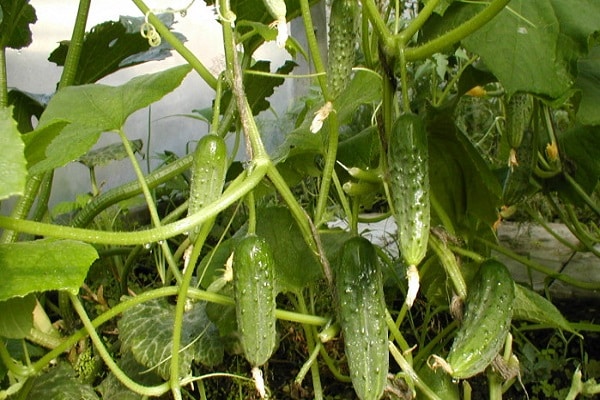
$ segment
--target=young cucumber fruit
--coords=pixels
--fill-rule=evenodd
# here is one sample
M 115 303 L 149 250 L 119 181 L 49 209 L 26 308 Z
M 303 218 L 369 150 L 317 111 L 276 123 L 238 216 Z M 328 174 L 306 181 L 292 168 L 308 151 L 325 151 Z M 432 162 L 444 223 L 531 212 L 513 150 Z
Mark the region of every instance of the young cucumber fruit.
M 466 309 L 462 323 L 456 335 L 446 360 L 453 378 L 466 379 L 484 371 L 493 360 L 502 348 L 510 328 L 515 294 L 514 282 L 507 268 L 497 260 L 487 260 L 481 265 L 470 286 L 466 301 Z
M 430 222 L 429 171 L 427 134 L 422 119 L 414 114 L 408 113 L 400 116 L 393 125 L 388 149 L 388 175 L 392 206 L 398 230 L 398 236 L 400 252 L 407 266 L 408 288 L 406 303 L 410 308 L 413 303 L 419 288 L 419 278 L 416 266 L 422 261 L 426 254 L 429 236 Z
M 530 123 L 533 112 L 533 97 L 529 94 L 522 92 L 517 92 L 511 96 L 506 106 L 506 128 L 505 130 L 509 146 L 514 149 L 519 148 L 523 139 L 524 132 L 529 128 Z
M 518 160 L 518 164 L 512 164 L 508 170 L 503 186 L 502 199 L 503 205 L 508 206 L 514 205 L 522 201 L 532 190 L 533 174 L 537 160 L 538 145 L 537 140 L 537 130 L 535 129 L 526 129 L 523 134 L 523 138 L 518 149 L 510 149 L 515 151 L 515 160 Z
M 339 315 L 344 339 L 346 356 L 354 389 L 360 400 L 377 400 L 382 396 L 387 380 L 389 361 L 388 338 L 388 330 L 385 319 L 386 308 L 383 290 L 383 283 L 378 258 L 374 247 L 367 239 L 360 237 L 353 237 L 343 244 L 335 272 L 336 291 L 338 300 Z
M 355 59 L 356 25 L 358 10 L 358 1 L 354 0 L 332 0 L 331 7 L 329 29 L 328 60 L 328 86 L 331 98 L 335 100 L 349 82 Z
M 254 367 L 260 366 L 266 363 L 272 355 L 277 343 L 276 320 L 275 314 L 276 306 L 276 291 L 274 283 L 274 259 L 269 245 L 264 239 L 254 235 L 249 235 L 242 239 L 235 248 L 233 258 L 233 280 L 237 322 L 242 346 L 247 360 Z
M 209 134 L 200 139 L 195 150 L 192 166 L 192 170 L 188 208 L 188 216 L 197 212 L 208 204 L 218 199 L 222 192 L 225 181 L 228 163 L 227 156 L 227 150 L 225 142 L 219 135 Z M 193 243 L 201 227 L 196 227 L 189 234 L 190 239 Z

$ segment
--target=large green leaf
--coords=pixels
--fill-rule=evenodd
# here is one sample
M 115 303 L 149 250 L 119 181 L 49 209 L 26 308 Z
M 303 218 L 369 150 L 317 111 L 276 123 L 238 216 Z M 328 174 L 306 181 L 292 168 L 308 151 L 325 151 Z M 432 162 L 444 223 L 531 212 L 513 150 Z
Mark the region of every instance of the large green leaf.
M 0 301 L 0 336 L 6 338 L 21 339 L 27 336 L 33 326 L 33 311 L 36 305 L 36 300 L 33 295 L 29 295 L 22 298 L 12 298 L 4 301 Z
M 600 178 L 600 159 L 598 156 L 598 149 L 600 149 L 600 126 L 576 126 L 562 133 L 558 137 L 559 147 L 565 160 L 564 159 L 567 170 L 587 193 L 591 193 L 597 185 Z M 571 192 L 570 186 L 561 185 L 560 189 L 566 188 L 567 192 Z
M 50 142 L 45 151 L 45 159 L 30 167 L 30 173 L 36 174 L 62 166 L 86 153 L 97 141 L 101 133 L 121 129 L 128 117 L 134 112 L 153 103 L 179 86 L 191 69 L 190 65 L 182 65 L 163 71 L 134 78 L 123 85 L 114 87 L 105 85 L 95 84 L 68 87 L 59 91 L 49 103 L 40 120 L 39 128 L 52 124 L 57 120 L 63 120 L 71 122 Z M 40 146 L 38 141 L 45 142 L 44 137 L 33 139 L 29 146 Z
M 76 295 L 83 282 L 92 263 L 99 257 L 93 246 L 80 242 L 69 240 L 44 239 L 35 241 L 0 245 L 0 265 L 2 269 L 2 279 L 0 279 L 0 301 L 19 296 L 24 296 L 33 292 L 41 292 L 51 290 L 65 290 Z
M 145 17 L 128 17 L 122 16 L 119 21 L 107 21 L 95 26 L 85 36 L 81 51 L 81 55 L 75 78 L 74 85 L 92 83 L 120 69 L 149 61 L 158 61 L 170 56 L 172 48 L 166 40 L 156 47 L 151 47 L 146 39 L 140 35 L 141 24 L 145 22 Z M 56 49 L 50 54 L 49 61 L 63 67 L 71 41 L 62 41 Z M 169 29 L 175 20 L 173 14 L 167 13 L 157 16 Z M 186 40 L 184 36 L 176 33 L 177 37 L 183 42 Z
M 5 48 L 9 47 L 15 49 L 20 49 L 31 44 L 32 36 L 29 25 L 37 21 L 35 10 L 30 4 L 28 0 L 0 0 L 0 4 L 2 16 L 0 23 L 0 48 Z
M 577 120 L 581 123 L 587 125 L 600 125 L 600 46 L 593 47 L 588 56 L 580 59 L 578 64 L 579 74 L 576 82 L 575 87 L 581 91 L 581 99 L 577 113 Z
M 513 305 L 513 320 L 522 320 L 539 323 L 570 332 L 577 333 L 577 332 L 554 305 L 548 300 L 539 294 L 519 284 L 515 284 L 515 299 Z
M 26 162 L 24 151 L 25 146 L 17 129 L 17 125 L 12 116 L 12 108 L 0 109 L 0 200 L 4 199 L 13 195 L 23 194 L 27 175 Z
M 478 223 L 482 221 L 489 227 L 497 217 L 496 207 L 498 207 L 501 190 L 500 184 L 479 152 L 465 135 L 457 130 L 452 119 L 447 114 L 441 113 L 432 118 L 428 124 L 429 137 L 430 185 L 432 193 L 442 208 L 448 215 L 453 222 L 455 227 L 462 227 L 469 231 L 474 232 Z
M 172 350 L 172 341 L 175 306 L 169 303 L 167 299 L 161 298 L 142 303 L 126 311 L 118 324 L 122 343 L 122 351 L 131 351 L 137 361 L 148 368 L 156 367 L 157 373 L 166 380 L 170 376 L 169 361 Z M 187 376 L 191 371 L 191 362 L 195 360 L 209 366 L 215 365 L 221 362 L 224 354 L 224 349 L 217 329 L 208 318 L 205 311 L 205 303 L 196 302 L 184 313 L 181 343 L 179 371 L 180 376 Z
M 91 386 L 82 384 L 77 378 L 74 370 L 66 364 L 60 363 L 58 366 L 50 368 L 47 372 L 37 377 L 33 378 L 31 385 L 31 389 L 25 398 L 27 400 L 37 400 L 41 399 L 50 400 L 71 400 L 75 399 L 82 400 L 97 400 L 99 399 L 94 390 Z
M 498 78 L 508 92 L 525 91 L 559 98 L 572 86 L 575 76 L 574 61 L 587 53 L 589 36 L 600 28 L 600 3 L 593 0 L 571 0 L 567 2 L 559 0 L 512 0 L 509 8 L 505 9 L 489 23 L 465 39 L 463 43 L 467 49 L 480 55 L 488 67 Z

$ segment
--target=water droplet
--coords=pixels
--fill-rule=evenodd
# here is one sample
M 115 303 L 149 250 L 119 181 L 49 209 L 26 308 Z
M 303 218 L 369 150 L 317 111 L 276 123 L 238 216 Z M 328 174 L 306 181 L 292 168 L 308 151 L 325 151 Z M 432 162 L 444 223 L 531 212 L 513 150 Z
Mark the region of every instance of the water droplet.
M 144 248 L 148 250 L 149 249 L 151 248 L 151 243 L 146 243 L 145 245 L 144 243 Z

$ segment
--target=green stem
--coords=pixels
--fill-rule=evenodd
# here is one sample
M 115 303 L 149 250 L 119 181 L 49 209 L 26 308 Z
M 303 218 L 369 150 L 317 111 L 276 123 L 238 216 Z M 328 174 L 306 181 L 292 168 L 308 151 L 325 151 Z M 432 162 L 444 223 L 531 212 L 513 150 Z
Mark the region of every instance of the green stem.
M 153 224 L 156 227 L 160 227 L 161 223 L 153 196 L 146 182 L 141 168 L 136 158 L 130 143 L 122 129 L 119 129 L 118 134 L 120 135 L 122 142 L 130 160 L 137 178 L 140 183 Z M 171 272 L 178 282 L 181 282 L 181 274 L 173 257 L 169 246 L 166 241 L 161 241 L 160 245 L 167 260 Z
M 467 286 L 457 261 L 456 258 L 452 252 L 444 242 L 436 237 L 436 235 L 430 234 L 428 243 L 430 248 L 433 249 L 451 281 L 457 295 L 463 300 L 467 297 Z
M 322 400 L 323 399 L 323 395 L 320 376 L 318 363 L 311 363 L 310 367 L 312 379 L 314 394 L 314 398 Z M 312 354 L 315 349 L 316 345 L 316 341 L 313 332 L 312 327 L 303 324 L 308 351 Z M 308 310 L 303 296 L 300 293 L 298 296 L 298 304 L 300 313 L 304 314 L 308 314 Z
M 29 376 L 33 374 L 35 370 L 34 368 L 24 366 L 16 363 L 11 356 L 7 349 L 3 337 L 0 341 L 0 359 L 6 368 L 12 373 L 16 376 L 21 377 L 25 377 Z
M 211 88 L 215 90 L 217 83 L 217 79 L 213 75 L 191 51 L 162 23 L 158 17 L 156 17 L 142 0 L 131 0 L 141 12 L 148 16 L 149 21 L 160 35 L 164 39 L 182 56 Z
M 60 89 L 75 84 L 75 79 L 79 64 L 80 57 L 83 46 L 86 25 L 91 4 L 91 0 L 80 0 L 72 35 L 65 60 L 63 72 L 58 87 Z
M 0 108 L 6 108 L 8 105 L 8 91 L 7 78 L 6 55 L 6 48 L 3 46 L 0 50 Z
M 408 74 L 407 70 L 408 68 L 407 64 L 408 62 L 406 56 L 406 49 L 400 47 L 399 51 L 400 61 L 401 82 L 402 104 L 402 108 L 404 113 L 411 113 L 409 93 L 408 88 L 409 90 Z
M 148 396 L 160 396 L 168 391 L 169 387 L 168 383 L 164 383 L 160 385 L 151 387 L 141 385 L 129 378 L 119 367 L 111 356 L 98 335 L 83 306 L 79 300 L 75 295 L 69 294 L 71 301 L 91 339 L 98 353 L 114 375 L 124 386 L 136 393 Z
M 441 400 L 436 393 L 431 390 L 421 379 L 413 369 L 412 367 L 403 356 L 396 346 L 391 342 L 389 342 L 389 348 L 390 352 L 402 370 L 426 396 L 433 400 Z
M 317 78 L 321 91 L 326 99 L 329 99 L 327 84 L 327 79 L 325 73 L 326 72 L 321 55 L 316 37 L 311 14 L 309 0 L 300 0 L 301 14 L 302 21 L 303 21 L 306 34 L 306 37 L 313 63 L 317 74 Z
M 327 148 L 325 156 L 325 163 L 322 174 L 321 182 L 314 219 L 318 227 L 324 222 L 323 217 L 325 213 L 328 199 L 329 199 L 329 191 L 331 184 L 331 180 L 337 157 L 337 153 L 339 136 L 339 125 L 336 111 L 334 111 L 329 114 L 328 120 L 329 126 L 329 131 Z
M 42 175 L 34 175 L 27 178 L 25 189 L 23 194 L 18 201 L 11 212 L 10 217 L 16 220 L 22 220 L 26 219 L 31 208 L 34 202 L 42 180 Z M 0 237 L 0 243 L 6 244 L 7 243 L 12 243 L 16 241 L 18 236 L 18 232 L 14 230 L 5 230 Z
M 412 48 L 406 49 L 405 54 L 407 61 L 411 61 L 422 60 L 436 53 L 441 52 L 454 44 L 459 42 L 466 37 L 482 27 L 500 13 L 511 0 L 493 0 L 485 9 L 473 17 L 456 28 L 451 30 L 440 36 L 422 45 Z
M 194 227 L 217 215 L 242 197 L 256 186 L 262 180 L 271 163 L 264 160 L 257 161 L 253 165 L 249 174 L 236 179 L 225 191 L 220 198 L 209 204 L 197 213 L 170 224 L 150 229 L 132 232 L 110 232 L 69 227 L 23 220 L 18 220 L 10 217 L 0 216 L 0 228 L 15 230 L 35 235 L 84 241 L 91 243 L 103 244 L 128 245 L 145 244 L 167 239 L 189 231 Z
M 600 216 L 600 207 L 583 189 L 575 180 L 572 176 L 565 171 L 562 173 L 567 181 L 577 193 L 597 216 Z
M 393 37 L 381 15 L 377 6 L 373 0 L 361 0 L 363 12 L 367 15 L 373 26 L 381 42 L 384 53 L 389 54 L 393 53 L 395 47 L 396 47 L 394 42 Z
M 431 0 L 426 2 L 424 7 L 419 13 L 402 32 L 399 33 L 398 40 L 402 47 L 406 46 L 413 37 L 424 24 L 431 15 L 439 2 L 439 0 Z
M 410 347 L 404 338 L 402 334 L 398 328 L 395 322 L 387 309 L 386 308 L 386 312 L 385 319 L 386 317 L 386 322 L 394 340 L 398 343 L 403 352 L 407 355 L 408 361 L 407 361 L 411 366 L 413 361 L 412 359 L 412 355 Z

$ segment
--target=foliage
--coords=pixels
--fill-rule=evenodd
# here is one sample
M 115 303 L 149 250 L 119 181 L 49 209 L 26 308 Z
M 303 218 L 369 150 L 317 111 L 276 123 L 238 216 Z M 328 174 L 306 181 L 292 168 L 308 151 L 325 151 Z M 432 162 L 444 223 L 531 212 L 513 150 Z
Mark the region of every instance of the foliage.
M 454 398 L 518 396 L 575 398 L 600 393 L 595 369 L 600 353 L 570 352 L 599 330 L 594 322 L 575 323 L 546 297 L 504 275 L 502 291 L 492 279 L 480 279 L 480 265 L 492 277 L 505 267 L 491 259 L 494 250 L 568 285 L 598 290 L 600 283 L 581 281 L 514 253 L 497 242 L 496 228 L 515 213 L 542 222 L 530 206 L 542 201 L 547 213 L 565 224 L 581 244 L 573 249 L 599 256 L 600 99 L 599 70 L 600 4 L 593 0 L 496 0 L 485 2 L 441 0 L 389 2 L 365 0 L 344 19 L 333 18 L 332 60 L 322 60 L 309 7 L 329 7 L 329 2 L 309 0 L 244 0 L 192 2 L 188 7 L 214 7 L 222 34 L 226 71 L 216 76 L 184 46 L 185 36 L 172 30 L 176 15 L 186 16 L 187 8 L 156 15 L 140 0 L 132 0 L 142 15 L 104 22 L 85 32 L 86 12 L 79 13 L 71 41 L 62 41 L 48 59 L 65 69 L 55 94 L 40 95 L 6 88 L 6 70 L 0 70 L 0 199 L 15 202 L 8 216 L 0 216 L 0 268 L 0 398 L 141 398 L 170 395 L 174 398 L 350 398 L 353 386 L 362 399 L 380 396 L 361 381 L 369 372 L 389 398 Z M 192 117 L 208 122 L 207 133 L 227 144 L 225 185 L 210 183 L 212 157 L 199 151 L 178 157 L 165 148 L 160 166 L 144 175 L 134 153 L 143 151 L 143 142 L 130 140 L 124 124 L 134 112 L 152 105 L 180 86 L 194 72 L 215 92 L 210 110 L 182 110 L 177 118 Z M 0 0 L 0 52 L 29 46 L 36 14 L 27 0 Z M 90 168 L 91 194 L 86 189 L 49 211 L 53 172 L 75 161 Z M 123 68 L 168 57 L 175 50 L 187 63 L 110 86 L 95 82 Z M 276 89 L 291 78 L 311 80 L 311 90 L 274 121 L 266 116 Z M 95 183 L 94 169 L 128 157 L 137 179 L 105 190 Z M 252 247 L 232 257 L 244 237 L 269 245 L 268 268 L 236 275 L 236 264 L 251 260 Z M 371 347 L 373 303 L 378 319 L 376 334 L 390 332 L 367 361 L 347 347 L 352 341 Z M 513 110 L 510 99 L 516 92 L 528 99 L 523 131 L 506 133 Z M 274 317 L 248 313 L 249 289 L 277 303 Z M 276 40 L 289 57 L 281 66 L 256 56 L 262 43 Z M 457 386 L 448 365 L 472 360 L 472 348 L 486 354 Z M 304 26 L 306 48 L 284 28 L 268 11 L 285 9 L 287 21 Z M 206 204 L 189 206 L 190 187 L 210 192 Z M 94 148 L 103 135 L 117 135 L 122 142 L 102 148 Z M 382 220 L 386 224 L 385 243 L 370 230 Z M 295 68 L 307 62 L 314 74 L 294 77 Z M 490 329 L 500 314 L 508 323 L 500 333 Z M 359 30 L 339 25 L 340 20 L 361 21 Z M 350 243 L 360 243 L 366 251 L 341 251 Z M 137 217 L 132 206 L 143 204 L 146 218 Z M 418 208 L 405 198 L 407 190 L 419 200 Z M 260 361 L 248 354 L 249 347 L 261 350 Z M 365 278 L 377 266 L 375 282 Z M 405 157 L 419 151 L 429 158 Z M 240 329 L 253 331 L 240 341 Z M 289 361 L 289 368 L 278 368 L 281 359 Z M 80 0 L 80 9 L 89 8 L 89 0 Z

